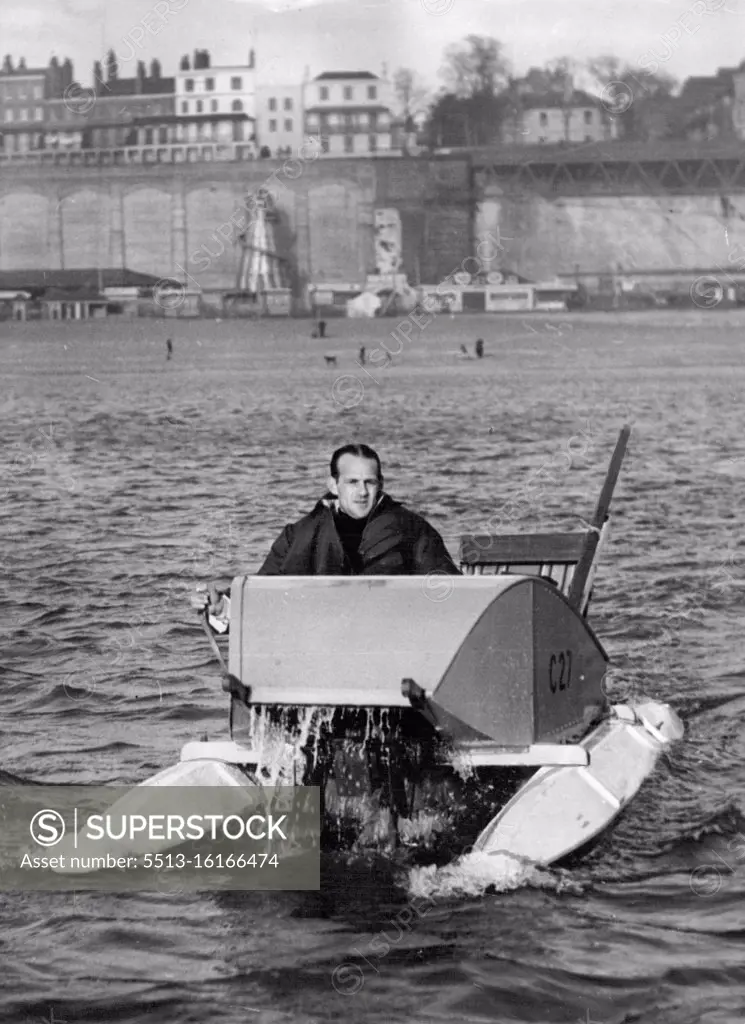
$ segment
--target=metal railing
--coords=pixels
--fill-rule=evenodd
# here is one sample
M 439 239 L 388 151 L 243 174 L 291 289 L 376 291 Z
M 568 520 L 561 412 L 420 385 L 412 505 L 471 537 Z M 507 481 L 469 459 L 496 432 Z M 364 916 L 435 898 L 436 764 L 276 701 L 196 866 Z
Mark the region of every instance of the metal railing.
M 259 159 L 255 143 L 245 142 L 226 143 L 216 142 L 188 142 L 190 143 L 138 145 L 107 148 L 55 149 L 32 150 L 14 153 L 0 152 L 0 166 L 33 164 L 44 166 L 101 167 L 140 164 L 165 164 L 218 161 L 250 161 Z
M 280 157 L 260 158 L 254 143 L 228 143 L 200 142 L 198 143 L 158 144 L 104 148 L 60 149 L 29 150 L 25 152 L 9 153 L 0 150 L 0 168 L 11 166 L 30 165 L 49 167 L 100 167 L 194 163 L 209 162 L 237 162 L 269 159 L 280 162 L 293 157 Z M 382 150 L 365 153 L 318 152 L 318 158 L 334 159 L 402 157 L 402 150 Z

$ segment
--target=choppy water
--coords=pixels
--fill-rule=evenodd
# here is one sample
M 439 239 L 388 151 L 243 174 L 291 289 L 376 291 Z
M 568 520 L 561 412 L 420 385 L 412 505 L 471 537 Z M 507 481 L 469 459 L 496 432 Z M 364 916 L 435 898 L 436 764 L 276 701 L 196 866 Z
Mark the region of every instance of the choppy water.
M 0 1020 L 232 1024 L 301 1021 L 646 1022 L 657 1024 L 740 1024 L 745 1018 L 745 841 L 743 837 L 745 662 L 741 644 L 745 579 L 741 518 L 745 489 L 744 316 L 734 312 L 561 318 L 439 318 L 404 345 L 393 366 L 369 367 L 374 380 L 353 364 L 360 343 L 371 353 L 388 337 L 389 323 L 330 322 L 330 340 L 310 340 L 307 323 L 153 323 L 39 326 L 0 324 L 3 460 L 0 736 L 0 781 L 121 784 L 140 781 L 175 760 L 182 744 L 204 733 L 226 735 L 226 712 L 216 664 L 185 599 L 197 580 L 255 570 L 281 526 L 307 510 L 323 488 L 329 452 L 350 439 L 363 439 L 381 451 L 389 492 L 428 515 L 456 552 L 458 533 L 497 524 L 512 500 L 517 529 L 575 528 L 590 517 L 618 430 L 626 418 L 634 424 L 630 454 L 616 492 L 613 538 L 597 577 L 593 624 L 614 660 L 617 695 L 647 695 L 672 701 L 688 723 L 688 740 L 671 753 L 615 828 L 589 857 L 571 869 L 505 875 L 491 886 L 479 867 L 410 874 L 386 859 L 349 865 L 319 894 L 0 894 Z M 488 358 L 480 362 L 457 359 L 458 347 L 484 337 Z M 165 336 L 174 337 L 175 359 L 165 362 Z M 337 352 L 339 368 L 326 368 L 323 352 Z

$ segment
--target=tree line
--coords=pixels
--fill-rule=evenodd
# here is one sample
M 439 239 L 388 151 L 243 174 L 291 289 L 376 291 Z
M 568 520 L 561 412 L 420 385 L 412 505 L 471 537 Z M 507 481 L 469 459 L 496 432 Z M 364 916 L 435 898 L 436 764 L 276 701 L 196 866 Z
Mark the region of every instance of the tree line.
M 399 112 L 410 129 L 424 122 L 423 140 L 430 148 L 486 146 L 503 142 L 503 128 L 508 121 L 518 117 L 526 97 L 549 96 L 558 98 L 561 105 L 569 107 L 576 89 L 589 80 L 607 116 L 617 118 L 620 137 L 639 140 L 649 137 L 650 106 L 658 114 L 664 106 L 666 119 L 661 128 L 658 116 L 655 120 L 655 134 L 669 137 L 681 133 L 682 126 L 672 98 L 678 84 L 674 78 L 664 73 L 651 73 L 624 63 L 615 56 L 605 55 L 583 62 L 570 57 L 558 58 L 542 68 L 533 68 L 520 80 L 516 79 L 500 42 L 496 39 L 472 34 L 462 42 L 446 48 L 441 73 L 445 86 L 433 99 L 413 69 L 402 68 L 395 72 L 393 82 Z

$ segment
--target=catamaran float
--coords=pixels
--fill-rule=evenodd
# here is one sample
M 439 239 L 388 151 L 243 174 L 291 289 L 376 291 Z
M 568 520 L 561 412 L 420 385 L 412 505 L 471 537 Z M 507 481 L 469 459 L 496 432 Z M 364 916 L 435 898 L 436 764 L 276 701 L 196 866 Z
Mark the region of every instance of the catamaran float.
M 460 547 L 461 577 L 237 577 L 232 584 L 228 663 L 205 623 L 230 695 L 230 739 L 189 742 L 176 763 L 132 790 L 143 800 L 149 787 L 307 785 L 320 787 L 324 814 L 349 823 L 349 808 L 374 798 L 392 821 L 395 835 L 416 846 L 425 832 L 415 826 L 444 794 L 459 840 L 472 833 L 474 849 L 488 855 L 510 855 L 545 867 L 583 849 L 612 824 L 652 772 L 662 751 L 685 734 L 679 715 L 666 703 L 611 704 L 604 687 L 609 659 L 587 619 L 598 556 L 608 537 L 610 503 L 631 430 L 622 428 L 590 529 L 581 533 L 463 536 Z M 281 780 L 270 762 L 267 738 L 273 732 L 286 756 Z M 364 831 L 363 815 L 354 836 L 358 840 Z

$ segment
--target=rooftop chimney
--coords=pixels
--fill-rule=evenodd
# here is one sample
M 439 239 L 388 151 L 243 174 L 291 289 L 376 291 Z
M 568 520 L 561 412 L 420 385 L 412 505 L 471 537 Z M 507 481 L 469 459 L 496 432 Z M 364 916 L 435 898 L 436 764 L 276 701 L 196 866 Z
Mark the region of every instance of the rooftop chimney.
M 71 86 L 72 86 L 74 74 L 72 63 L 69 58 L 65 58 L 61 70 L 61 78 L 63 91 Z
M 100 61 L 95 61 L 93 67 L 93 87 L 96 95 L 100 95 L 105 86 L 103 71 L 102 66 Z

